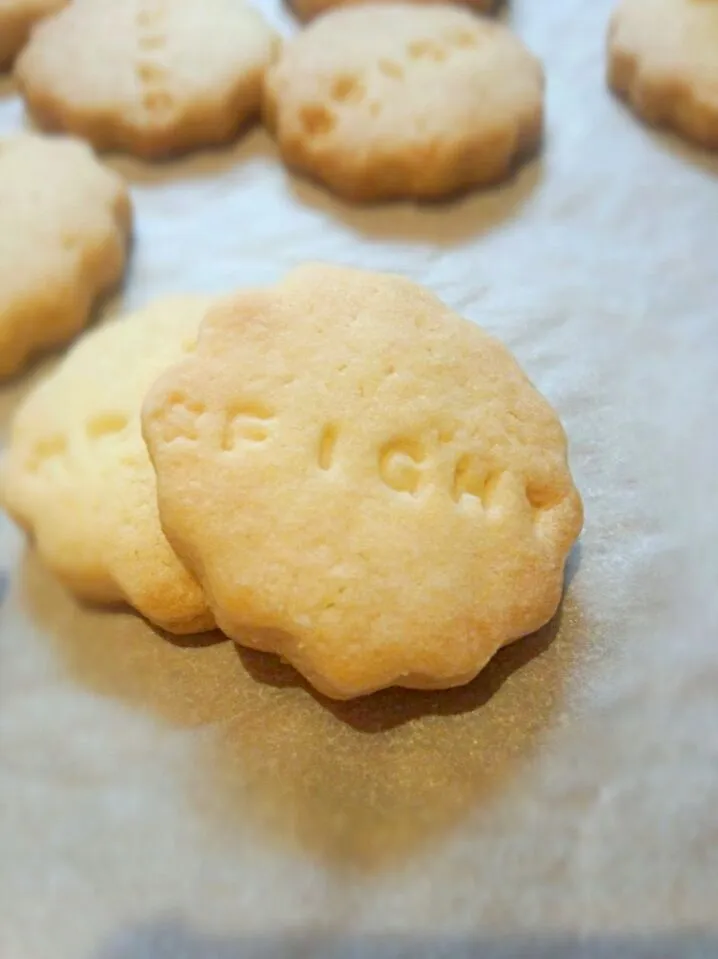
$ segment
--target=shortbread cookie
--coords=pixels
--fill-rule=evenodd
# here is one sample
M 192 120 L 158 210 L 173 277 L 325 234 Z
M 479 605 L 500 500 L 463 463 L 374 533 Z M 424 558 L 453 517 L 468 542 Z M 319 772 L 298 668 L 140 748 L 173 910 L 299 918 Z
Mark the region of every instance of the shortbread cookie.
M 75 0 L 68 8 L 38 26 L 16 66 L 20 86 L 36 119 L 47 128 L 69 130 L 88 138 L 97 148 L 124 150 L 142 157 L 151 158 L 227 142 L 260 111 L 262 76 L 276 49 L 277 37 L 257 11 L 239 0 Z
M 629 101 L 636 111 L 650 123 L 665 126 L 710 149 L 718 149 L 718 0 L 623 0 L 612 19 L 609 37 L 609 83 L 614 90 Z
M 43 17 L 58 11 L 68 0 L 0 0 L 0 70 L 6 69 L 12 62 L 25 43 L 34 24 Z
M 376 3 L 339 8 L 321 17 L 286 44 L 279 58 L 266 74 L 265 115 L 288 165 L 322 182 L 344 197 L 363 201 L 407 197 L 438 197 L 474 186 L 490 184 L 507 176 L 517 161 L 537 146 L 542 130 L 543 75 L 539 63 L 504 25 L 447 4 Z
M 122 178 L 99 162 L 85 144 L 72 139 L 21 135 L 0 141 L 0 378 L 16 373 L 33 352 L 65 342 L 86 323 L 97 297 L 120 280 L 124 269 L 130 218 L 129 194 Z
M 146 391 L 160 373 L 194 346 L 199 323 L 210 302 L 200 296 L 162 300 L 141 311 L 115 321 L 85 336 L 52 374 L 26 400 L 17 413 L 0 474 L 0 497 L 10 513 L 34 535 L 41 558 L 65 583 L 84 600 L 112 604 L 126 601 L 151 621 L 176 634 L 212 628 L 213 622 L 198 584 L 174 554 L 161 531 L 157 512 L 155 477 L 140 431 L 140 410 Z
M 470 681 L 501 646 L 539 628 L 554 614 L 561 595 L 565 558 L 582 525 L 581 503 L 568 470 L 564 432 L 554 413 L 501 344 L 448 309 L 432 295 L 403 278 L 319 265 L 299 268 L 273 291 L 241 294 L 209 312 L 202 325 L 196 352 L 165 373 L 147 396 L 142 427 L 157 474 L 160 517 L 170 541 L 200 579 L 219 626 L 235 640 L 281 654 L 325 694 L 342 699 L 394 684 L 411 687 L 448 687 Z
M 306 21 L 337 7 L 359 2 L 364 0 L 289 0 L 289 4 L 299 18 Z M 499 6 L 500 0 L 462 0 L 471 8 L 489 14 Z M 431 2 L 431 0 L 414 0 L 414 2 Z

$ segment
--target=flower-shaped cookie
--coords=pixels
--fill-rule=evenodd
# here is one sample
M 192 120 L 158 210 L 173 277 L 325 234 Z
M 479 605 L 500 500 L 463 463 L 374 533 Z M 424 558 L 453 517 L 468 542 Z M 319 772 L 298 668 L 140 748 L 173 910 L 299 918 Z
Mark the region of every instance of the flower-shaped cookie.
M 562 591 L 564 561 L 582 525 L 582 506 L 568 470 L 564 431 L 548 403 L 535 390 L 506 348 L 417 286 L 401 278 L 327 266 L 298 268 L 273 290 L 241 294 L 206 314 L 196 351 L 162 376 L 148 395 L 143 412 L 144 433 L 157 474 L 160 517 L 170 542 L 199 578 L 219 626 L 235 640 L 281 654 L 329 696 L 350 697 L 393 684 L 414 687 L 444 687 L 468 682 L 503 645 L 539 628 L 555 613 Z
M 671 128 L 685 137 L 707 148 L 718 149 L 718 0 L 624 0 L 613 15 L 609 37 L 609 83 L 616 92 L 627 99 L 638 113 L 651 123 Z
M 435 198 L 473 187 L 490 184 L 507 177 L 517 163 L 536 148 L 541 137 L 543 112 L 543 74 L 539 62 L 504 25 L 449 4 L 374 3 L 337 8 L 316 20 L 285 45 L 276 63 L 266 72 L 265 115 L 287 165 L 318 180 L 349 200 L 368 201 L 404 197 Z
M 14 374 L 22 367 L 33 352 L 64 343 L 86 324 L 96 298 L 119 281 L 124 271 L 130 216 L 130 201 L 126 185 L 120 176 L 101 164 L 86 145 L 73 139 L 21 135 L 0 141 L 0 378 Z
M 116 149 L 151 158 L 225 142 L 234 137 L 245 123 L 259 114 L 263 74 L 274 53 L 279 39 L 256 10 L 240 0 L 75 0 L 68 7 L 39 25 L 17 63 L 16 70 L 21 89 L 35 118 L 48 129 L 66 130 L 88 138 L 98 149 Z

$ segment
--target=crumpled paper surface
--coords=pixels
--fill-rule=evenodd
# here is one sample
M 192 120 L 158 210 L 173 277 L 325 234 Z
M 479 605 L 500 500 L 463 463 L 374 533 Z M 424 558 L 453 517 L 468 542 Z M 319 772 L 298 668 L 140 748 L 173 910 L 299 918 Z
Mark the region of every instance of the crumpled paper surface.
M 508 186 L 446 205 L 353 209 L 285 173 L 266 134 L 253 132 L 234 148 L 157 166 L 112 159 L 133 184 L 138 236 L 127 288 L 107 312 L 139 306 L 156 295 L 186 290 L 217 291 L 274 280 L 300 261 L 322 259 L 406 273 L 503 339 L 559 411 L 572 441 L 572 464 L 586 504 L 586 529 L 572 559 L 563 611 L 543 632 L 509 648 L 471 686 L 449 693 L 386 692 L 348 705 L 321 701 L 278 661 L 208 638 L 167 641 L 132 615 L 83 610 L 44 571 L 5 517 L 0 517 L 0 951 L 2 959 L 217 959 L 281 956 L 657 956 L 718 955 L 718 438 L 718 162 L 638 124 L 603 87 L 603 51 L 609 0 L 516 0 L 507 18 L 547 64 L 548 119 L 545 152 Z M 0 391 L 0 440 L 19 400 L 53 359 Z M 7 83 L 0 95 L 0 132 L 22 126 L 22 107 Z M 272 19 L 293 30 L 289 16 L 273 6 Z

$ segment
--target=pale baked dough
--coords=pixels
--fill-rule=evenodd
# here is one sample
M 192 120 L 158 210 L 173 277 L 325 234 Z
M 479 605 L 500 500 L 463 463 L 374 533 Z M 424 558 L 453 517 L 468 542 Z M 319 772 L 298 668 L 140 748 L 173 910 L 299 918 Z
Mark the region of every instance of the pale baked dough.
M 637 113 L 650 123 L 667 127 L 709 149 L 718 150 L 718 0 L 623 0 L 613 16 L 610 29 L 608 78 L 610 86 L 629 101 Z
M 81 598 L 108 605 L 126 601 L 151 621 L 172 632 L 185 634 L 214 626 L 199 585 L 174 554 L 161 531 L 156 504 L 155 478 L 141 434 L 140 409 L 145 393 L 159 373 L 193 347 L 199 323 L 211 300 L 201 297 L 163 299 L 134 314 L 120 318 L 86 335 L 48 378 L 29 395 L 14 418 L 9 446 L 0 468 L 0 499 L 16 520 L 33 534 L 43 561 Z
M 124 150 L 142 157 L 153 158 L 226 142 L 259 113 L 263 72 L 274 54 L 279 39 L 257 11 L 242 0 L 74 0 L 70 6 L 38 26 L 16 65 L 19 84 L 34 117 L 45 127 L 70 131 L 84 136 L 99 149 Z
M 543 74 L 539 62 L 504 25 L 448 4 L 373 3 L 339 8 L 318 19 L 288 42 L 265 78 L 265 117 L 287 165 L 318 180 L 348 199 L 368 201 L 406 197 L 433 198 L 505 179 L 520 159 L 535 150 L 541 138 L 543 110 Z
M 66 342 L 86 324 L 96 299 L 121 279 L 125 267 L 127 242 L 130 225 L 130 200 L 126 184 L 120 176 L 100 163 L 86 145 L 74 139 L 21 135 L 0 140 L 0 379 L 17 373 L 33 353 Z
M 144 404 L 143 429 L 157 474 L 160 515 L 168 539 L 201 581 L 219 626 L 238 642 L 281 654 L 328 696 L 351 697 L 393 684 L 411 687 L 448 687 L 470 681 L 501 646 L 541 627 L 555 612 L 561 596 L 565 559 L 583 524 L 581 502 L 567 466 L 565 436 L 558 419 L 504 346 L 448 309 L 430 293 L 399 277 L 319 265 L 296 269 L 274 290 L 240 294 L 207 313 L 196 351 L 160 377 Z

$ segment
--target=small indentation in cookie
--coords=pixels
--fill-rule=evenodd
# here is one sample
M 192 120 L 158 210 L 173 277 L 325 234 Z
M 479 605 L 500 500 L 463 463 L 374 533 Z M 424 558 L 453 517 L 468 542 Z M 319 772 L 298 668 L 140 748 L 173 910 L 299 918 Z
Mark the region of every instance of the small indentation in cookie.
M 430 59 L 436 62 L 440 62 L 446 59 L 446 52 L 440 44 L 433 40 L 417 40 L 409 43 L 406 49 L 408 56 L 412 59 Z
M 88 437 L 92 440 L 97 441 L 120 433 L 128 427 L 129 419 L 125 414 L 117 412 L 106 412 L 96 416 L 87 423 L 86 428 Z
M 339 102 L 361 102 L 365 94 L 365 88 L 363 84 L 356 76 L 349 74 L 342 74 L 334 79 L 331 89 L 331 95 L 333 99 Z
M 136 23 L 139 28 L 144 29 L 151 27 L 156 24 L 161 17 L 163 12 L 160 5 L 156 4 L 146 4 L 136 13 Z
M 137 76 L 143 83 L 154 84 L 164 80 L 166 76 L 166 72 L 163 66 L 147 60 L 140 62 L 137 66 Z
M 329 134 L 334 128 L 336 124 L 336 118 L 332 112 L 324 106 L 320 104 L 311 104 L 303 107 L 300 113 L 300 120 L 307 134 L 311 136 L 321 136 Z
M 447 35 L 447 41 L 458 48 L 468 49 L 478 46 L 478 38 L 474 31 L 466 29 L 457 29 L 450 31 Z
M 530 481 L 526 487 L 526 497 L 533 510 L 537 512 L 547 510 L 557 505 L 561 498 L 560 493 L 558 496 L 556 491 L 542 484 Z
M 136 19 L 136 23 L 138 27 L 143 29 L 152 26 L 157 19 L 157 12 L 152 10 L 142 9 L 137 12 Z
M 170 93 L 165 90 L 157 89 L 156 90 L 150 89 L 144 94 L 143 101 L 143 105 L 148 111 L 157 113 L 162 112 L 166 112 L 172 109 L 174 105 L 174 100 Z
M 185 354 L 193 354 L 196 350 L 197 344 L 196 337 L 187 337 L 182 341 L 181 346 L 181 351 Z
M 448 424 L 444 424 L 439 427 L 438 434 L 439 442 L 444 445 L 453 441 L 456 435 L 456 428 L 452 425 Z
M 372 101 L 369 105 L 369 112 L 371 116 L 376 117 L 381 113 L 382 107 L 381 103 L 377 101 Z
M 61 236 L 61 243 L 64 250 L 69 251 L 74 250 L 79 244 L 79 235 L 70 231 L 64 231 Z
M 334 453 L 338 436 L 338 429 L 332 424 L 327 424 L 321 432 L 318 451 L 318 464 L 320 468 L 325 471 L 330 470 L 333 464 Z
M 156 51 L 163 48 L 166 44 L 165 36 L 161 33 L 157 32 L 145 33 L 141 34 L 138 41 L 140 49 L 146 52 Z
M 463 496 L 471 496 L 483 503 L 486 491 L 487 472 L 476 455 L 467 453 L 460 456 L 455 467 L 452 488 L 452 497 L 457 504 Z
M 162 438 L 165 443 L 170 444 L 178 440 L 193 442 L 199 439 L 198 419 L 206 412 L 204 404 L 199 401 L 193 401 L 180 392 L 173 392 L 168 398 L 166 406 L 156 414 L 156 418 L 159 422 Z
M 391 441 L 382 448 L 379 455 L 379 475 L 386 486 L 398 492 L 405 492 L 415 496 L 418 492 L 420 487 L 422 475 L 421 466 L 425 458 L 425 452 L 420 442 L 411 438 L 399 438 Z
M 35 471 L 41 468 L 49 462 L 60 459 L 67 451 L 68 446 L 66 438 L 61 435 L 54 435 L 39 440 L 33 449 L 28 461 L 28 467 L 31 471 Z
M 378 63 L 378 70 L 386 76 L 395 79 L 402 79 L 404 76 L 404 70 L 400 63 L 386 59 L 380 59 Z
M 502 471 L 493 471 L 488 473 L 485 479 L 483 495 L 482 499 L 485 509 L 491 507 L 494 503 L 496 491 L 504 475 Z
M 273 412 L 261 403 L 248 402 L 234 408 L 229 412 L 223 433 L 221 447 L 226 452 L 232 452 L 239 442 L 262 443 L 268 439 L 271 433 L 271 428 L 275 418 Z

